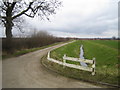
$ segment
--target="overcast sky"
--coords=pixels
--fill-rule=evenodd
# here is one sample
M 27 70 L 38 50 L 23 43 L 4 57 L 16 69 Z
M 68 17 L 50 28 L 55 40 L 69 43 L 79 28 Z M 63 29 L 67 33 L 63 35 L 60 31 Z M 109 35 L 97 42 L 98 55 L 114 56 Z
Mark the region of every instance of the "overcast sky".
M 107 37 L 118 36 L 118 1 L 120 0 L 61 0 L 63 3 L 63 7 L 61 7 L 58 11 L 57 9 L 57 14 L 50 16 L 50 21 L 44 20 L 46 21 L 41 21 L 40 19 L 36 18 L 34 19 L 26 18 L 27 24 L 25 30 L 26 30 L 24 34 L 28 34 L 29 33 L 31 29 L 35 28 L 37 30 L 45 30 L 56 36 L 69 37 L 78 37 L 83 38 L 88 37 L 86 38 L 97 37 Z M 20 34 L 20 32 L 19 31 L 13 30 L 13 34 L 16 35 Z M 4 36 L 4 32 L 2 32 L 2 36 Z

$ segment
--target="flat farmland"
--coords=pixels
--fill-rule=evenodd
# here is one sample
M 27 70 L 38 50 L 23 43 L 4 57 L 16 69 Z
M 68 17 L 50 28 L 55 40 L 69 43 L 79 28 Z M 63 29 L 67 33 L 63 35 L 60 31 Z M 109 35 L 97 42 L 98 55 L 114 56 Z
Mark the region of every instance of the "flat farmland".
M 120 68 L 120 64 L 119 64 L 118 60 L 120 57 L 120 55 L 118 53 L 119 49 L 118 46 L 120 42 L 120 41 L 116 40 L 78 40 L 73 43 L 66 45 L 62 47 L 58 48 L 51 52 L 51 57 L 58 60 L 62 61 L 63 60 L 62 58 L 64 54 L 65 54 L 70 57 L 76 57 L 78 58 L 80 54 L 80 46 L 83 45 L 84 55 L 85 59 L 90 59 L 90 60 L 94 58 L 95 56 L 96 60 L 96 72 L 95 76 L 92 76 L 90 72 L 86 72 L 86 71 L 71 69 L 73 68 L 68 69 L 68 71 L 67 73 L 62 71 L 62 73 L 66 74 L 66 76 L 72 77 L 74 78 L 86 80 L 88 81 L 99 82 L 113 84 L 117 85 L 118 83 L 118 78 L 120 78 L 120 76 L 118 74 L 118 69 Z M 71 63 L 76 64 L 76 62 L 68 62 Z

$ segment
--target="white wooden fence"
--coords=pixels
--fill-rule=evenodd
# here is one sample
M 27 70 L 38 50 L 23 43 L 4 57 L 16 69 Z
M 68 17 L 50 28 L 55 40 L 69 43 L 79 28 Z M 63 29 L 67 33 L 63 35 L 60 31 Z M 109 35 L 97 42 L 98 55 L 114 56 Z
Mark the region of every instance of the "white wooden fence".
M 58 60 L 56 60 L 52 58 L 50 58 L 50 52 L 48 52 L 47 58 L 48 60 L 53 62 L 64 66 L 65 68 L 65 66 L 73 68 L 82 70 L 92 72 L 92 75 L 95 75 L 95 58 L 92 59 L 94 60 L 82 59 L 78 58 L 68 57 L 65 55 L 63 57 L 63 62 L 62 62 Z M 92 66 L 91 67 L 87 67 L 78 65 L 72 64 L 67 63 L 66 60 L 78 62 L 82 62 L 92 64 Z

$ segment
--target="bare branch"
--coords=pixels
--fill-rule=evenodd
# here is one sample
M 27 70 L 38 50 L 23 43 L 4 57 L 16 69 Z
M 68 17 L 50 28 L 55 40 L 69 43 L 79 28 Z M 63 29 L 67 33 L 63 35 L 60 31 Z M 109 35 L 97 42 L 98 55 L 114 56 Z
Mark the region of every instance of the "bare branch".
M 5 25 L 6 24 L 4 20 L 2 20 L 3 24 Z
M 3 2 L 6 7 L 8 7 L 8 3 L 7 2 Z
M 29 17 L 34 18 L 34 14 L 33 16 L 31 15 L 29 15 L 25 13 L 24 14 Z
M 2 6 L 0 6 L 1 9 L 5 11 L 7 10 Z
M 13 2 L 11 6 L 13 11 L 13 8 L 14 10 L 15 5 L 17 2 Z
M 0 16 L 0 18 L 6 19 L 6 17 L 4 16 Z
M 35 2 L 30 2 L 29 7 L 18 14 L 12 17 L 12 19 L 14 19 L 24 14 L 26 13 L 24 12 L 26 12 L 30 9 L 31 5 Z

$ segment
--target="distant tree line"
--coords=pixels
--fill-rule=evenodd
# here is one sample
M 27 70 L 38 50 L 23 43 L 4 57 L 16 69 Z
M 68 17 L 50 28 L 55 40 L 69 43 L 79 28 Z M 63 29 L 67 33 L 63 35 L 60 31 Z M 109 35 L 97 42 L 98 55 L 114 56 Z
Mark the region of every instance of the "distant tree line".
M 12 38 L 12 43 L 9 43 L 9 45 L 6 38 L 3 38 L 2 41 L 2 50 L 3 52 L 12 53 L 18 50 L 24 49 L 28 49 L 33 48 L 45 46 L 51 44 L 58 42 L 66 41 L 70 39 L 68 39 L 55 37 L 56 36 L 50 35 L 48 32 L 42 31 L 35 33 L 28 37 L 20 38 Z

